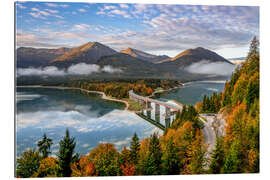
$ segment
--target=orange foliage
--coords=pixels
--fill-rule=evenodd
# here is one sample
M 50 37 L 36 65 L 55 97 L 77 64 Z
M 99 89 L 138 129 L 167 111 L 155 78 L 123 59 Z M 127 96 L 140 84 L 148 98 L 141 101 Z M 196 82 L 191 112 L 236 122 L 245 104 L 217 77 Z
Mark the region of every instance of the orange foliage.
M 44 159 L 43 158 L 40 162 L 40 165 L 36 173 L 34 173 L 32 177 L 56 177 L 57 173 L 57 168 L 58 170 L 59 166 L 56 162 L 56 159 L 52 157 L 48 157 Z
M 124 176 L 131 176 L 135 175 L 136 170 L 135 172 L 135 166 L 132 165 L 128 163 L 123 164 L 125 165 L 121 165 L 121 168 Z
M 72 177 L 77 177 L 92 176 L 96 176 L 95 171 L 95 167 L 93 163 L 91 161 L 88 156 L 81 156 L 79 162 L 76 163 L 76 162 L 71 165 L 72 173 Z

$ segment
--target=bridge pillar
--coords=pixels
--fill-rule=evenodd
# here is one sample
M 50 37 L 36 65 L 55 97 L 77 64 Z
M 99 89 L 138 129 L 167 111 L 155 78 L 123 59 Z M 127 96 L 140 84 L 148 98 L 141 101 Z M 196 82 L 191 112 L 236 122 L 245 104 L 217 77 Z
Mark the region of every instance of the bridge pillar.
M 165 107 L 165 126 L 166 128 L 170 126 L 170 109 L 167 107 Z
M 159 104 L 155 104 L 155 114 L 159 114 L 160 116 L 160 105 Z
M 149 109 L 151 108 L 151 102 L 147 102 L 146 100 L 146 108 Z

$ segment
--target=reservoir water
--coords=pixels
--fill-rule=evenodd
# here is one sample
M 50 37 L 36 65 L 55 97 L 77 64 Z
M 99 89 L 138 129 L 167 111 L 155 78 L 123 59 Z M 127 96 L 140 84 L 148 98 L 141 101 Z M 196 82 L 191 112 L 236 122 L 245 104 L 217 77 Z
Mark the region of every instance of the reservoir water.
M 125 104 L 103 100 L 98 94 L 87 94 L 77 90 L 44 89 L 40 88 L 17 88 L 16 97 L 16 153 L 18 157 L 28 148 L 37 148 L 37 142 L 41 139 L 43 134 L 46 133 L 47 137 L 53 139 L 53 144 L 51 150 L 53 155 L 56 155 L 59 149 L 59 141 L 64 137 L 66 128 L 68 128 L 71 136 L 75 137 L 76 143 L 76 147 L 75 151 L 81 154 L 87 154 L 100 143 L 113 143 L 120 152 L 124 146 L 129 146 L 132 135 L 136 132 L 140 139 L 147 137 L 156 132 L 162 135 L 164 133 L 152 124 L 133 113 L 124 110 Z M 214 92 L 221 92 L 224 87 L 224 82 L 192 82 L 184 85 L 184 87 L 165 93 L 157 94 L 155 98 L 160 99 L 166 99 L 179 101 L 183 104 L 194 104 L 198 101 L 201 101 L 204 94 L 210 95 Z M 165 117 L 160 116 L 160 122 L 164 124 Z M 165 108 L 161 107 L 161 113 L 165 113 Z M 154 112 L 149 115 L 154 117 Z M 150 104 L 154 110 L 154 104 Z
M 155 99 L 164 100 L 175 100 L 183 104 L 191 104 L 195 105 L 196 102 L 201 101 L 203 100 L 203 96 L 206 95 L 210 96 L 213 92 L 215 92 L 219 93 L 223 91 L 225 83 L 225 81 L 196 81 L 198 82 L 193 82 L 187 83 L 181 88 L 175 89 L 171 91 L 167 92 L 159 93 L 155 94 Z
M 141 140 L 155 132 L 162 134 L 162 131 L 150 123 L 142 119 L 135 114 L 124 110 L 125 104 L 114 102 L 101 99 L 99 95 L 95 94 L 85 94 L 78 90 L 43 89 L 41 88 L 17 88 L 16 99 L 17 110 L 16 119 L 16 146 L 17 156 L 21 155 L 23 151 L 29 148 L 37 148 L 37 143 L 42 137 L 43 133 L 46 133 L 47 137 L 53 139 L 52 154 L 55 156 L 59 149 L 59 141 L 64 137 L 66 128 L 68 128 L 71 136 L 75 137 L 76 141 L 76 147 L 75 151 L 81 154 L 87 154 L 100 143 L 112 143 L 120 151 L 125 146 L 129 146 L 132 137 L 135 132 Z

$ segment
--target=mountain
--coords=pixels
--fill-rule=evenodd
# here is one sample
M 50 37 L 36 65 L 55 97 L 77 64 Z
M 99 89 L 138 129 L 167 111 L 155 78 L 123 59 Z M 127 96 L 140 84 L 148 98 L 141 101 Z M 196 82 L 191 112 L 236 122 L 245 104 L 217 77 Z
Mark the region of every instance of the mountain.
M 164 55 L 158 56 L 154 55 L 138 50 L 132 48 L 128 48 L 124 50 L 119 51 L 122 53 L 124 53 L 137 58 L 142 60 L 154 63 L 170 58 L 169 56 Z
M 70 51 L 59 57 L 53 60 L 52 60 L 50 64 L 59 67 L 67 67 L 73 64 L 81 63 L 83 62 L 89 64 L 93 64 L 97 62 L 97 60 L 103 56 L 107 56 L 112 55 L 117 53 L 116 51 L 100 43 L 96 42 L 89 42 L 87 43 L 82 45 L 76 48 L 74 48 Z
M 42 48 L 38 49 L 29 47 L 21 47 L 16 50 L 17 66 L 18 68 L 37 67 L 46 66 L 52 60 L 66 53 L 71 49 L 67 48 L 49 49 Z
M 109 56 L 106 56 L 102 57 L 98 60 L 96 64 L 100 65 L 102 67 L 106 66 L 110 66 L 114 68 L 120 69 L 122 70 L 122 74 L 125 74 L 125 77 L 152 77 L 156 76 L 160 74 L 158 69 L 155 64 L 137 58 L 124 53 L 120 53 Z
M 188 49 L 184 51 L 176 56 L 170 59 L 165 60 L 158 62 L 159 64 L 175 66 L 182 68 L 186 67 L 192 64 L 192 63 L 196 63 L 205 60 L 205 61 L 214 62 L 223 62 L 227 63 L 232 64 L 232 63 L 216 53 L 207 49 L 200 47 L 198 47 L 194 49 Z

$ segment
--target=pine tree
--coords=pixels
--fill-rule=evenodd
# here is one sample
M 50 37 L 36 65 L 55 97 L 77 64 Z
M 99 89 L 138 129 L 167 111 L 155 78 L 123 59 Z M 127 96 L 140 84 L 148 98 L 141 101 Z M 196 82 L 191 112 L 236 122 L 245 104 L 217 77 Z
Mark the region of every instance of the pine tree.
M 138 163 L 139 155 L 140 147 L 139 138 L 138 138 L 136 133 L 134 133 L 130 146 L 130 152 L 131 160 L 134 165 L 137 165 Z
M 237 141 L 239 140 L 235 140 L 232 144 L 232 145 L 229 152 L 228 153 L 225 158 L 224 169 L 223 173 L 240 173 L 241 161 L 239 158 L 240 153 L 239 150 L 239 144 L 241 144 Z
M 44 132 L 43 138 L 42 140 L 38 142 L 38 147 L 39 147 L 38 151 L 42 153 L 42 157 L 44 158 L 49 157 L 47 156 L 51 153 L 50 150 L 51 145 L 53 144 L 52 139 L 48 138 L 47 137 L 45 133 Z
M 162 156 L 161 147 L 158 136 L 155 132 L 152 136 L 151 134 L 149 145 L 149 152 L 146 163 L 145 171 L 146 175 L 157 175 L 161 174 L 161 158 Z
M 162 156 L 162 168 L 163 173 L 161 174 L 168 175 L 175 175 L 179 174 L 180 166 L 180 161 L 181 161 L 178 155 L 177 154 L 178 150 L 176 146 L 173 141 L 173 139 L 171 136 L 170 139 L 166 142 L 166 146 L 165 151 Z
M 70 177 L 72 172 L 71 169 L 70 165 L 71 163 L 76 161 L 79 159 L 79 155 L 78 154 L 74 154 L 74 150 L 76 145 L 75 139 L 74 137 L 70 138 L 69 134 L 69 130 L 67 128 L 66 132 L 66 136 L 60 141 L 60 147 L 58 156 L 59 164 L 60 167 L 59 172 L 58 171 L 60 177 Z
M 24 151 L 23 155 L 17 159 L 16 174 L 17 177 L 26 178 L 28 178 L 32 176 L 38 169 L 40 164 L 40 160 L 42 159 L 39 153 L 40 152 L 36 152 L 35 149 L 29 149 L 31 150 Z
M 252 39 L 249 49 L 249 53 L 248 56 L 249 58 L 251 54 L 252 55 L 254 53 L 258 53 L 259 51 L 259 41 L 256 36 Z
M 219 137 L 216 142 L 215 150 L 213 151 L 212 156 L 212 160 L 210 166 L 210 172 L 214 174 L 218 174 L 221 173 L 221 170 L 223 166 L 224 160 L 224 151 L 222 146 L 223 142 L 223 137 Z

